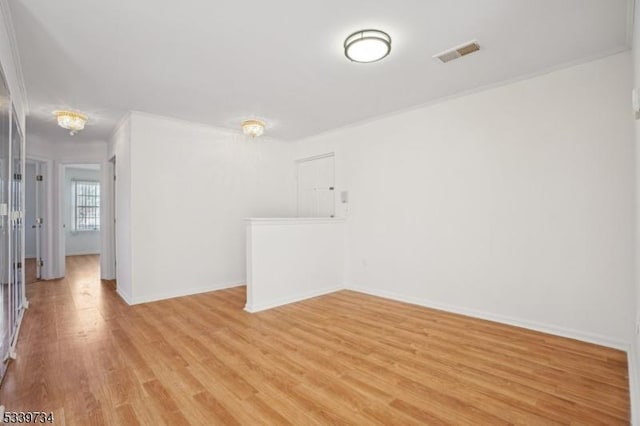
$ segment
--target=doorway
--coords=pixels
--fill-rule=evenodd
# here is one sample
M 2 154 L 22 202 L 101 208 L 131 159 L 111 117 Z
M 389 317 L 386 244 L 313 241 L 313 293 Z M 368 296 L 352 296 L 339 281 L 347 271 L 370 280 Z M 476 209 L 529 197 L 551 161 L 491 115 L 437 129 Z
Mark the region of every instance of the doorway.
M 45 199 L 44 176 L 46 173 L 46 163 L 41 161 L 27 159 L 25 166 L 25 248 L 25 284 L 35 283 L 43 278 L 43 268 L 45 261 L 44 247 L 45 205 Z
M 101 163 L 75 163 L 63 165 L 63 176 L 60 187 L 61 191 L 60 198 L 62 226 L 61 251 L 64 255 L 65 263 L 83 261 L 100 264 L 101 243 Z
M 297 209 L 298 217 L 335 217 L 335 201 L 334 196 L 335 192 L 334 181 L 335 183 L 334 169 L 334 154 L 331 153 L 303 159 L 297 161 Z

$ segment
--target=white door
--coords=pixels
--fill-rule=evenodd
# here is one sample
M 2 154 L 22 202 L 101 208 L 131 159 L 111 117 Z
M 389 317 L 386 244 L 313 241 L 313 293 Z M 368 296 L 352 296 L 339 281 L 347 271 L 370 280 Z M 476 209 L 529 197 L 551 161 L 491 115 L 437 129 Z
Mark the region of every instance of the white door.
M 334 158 L 333 153 L 329 155 L 307 159 L 299 160 L 297 164 L 298 190 L 298 217 L 332 217 L 335 215 L 334 182 L 335 181 Z
M 36 279 L 40 280 L 42 277 L 43 258 L 42 253 L 42 232 L 44 220 L 44 197 L 45 193 L 44 188 L 44 181 L 43 177 L 44 173 L 44 167 L 39 161 L 36 165 L 35 188 L 35 210 L 36 214 L 34 226 L 35 232 L 36 260 Z

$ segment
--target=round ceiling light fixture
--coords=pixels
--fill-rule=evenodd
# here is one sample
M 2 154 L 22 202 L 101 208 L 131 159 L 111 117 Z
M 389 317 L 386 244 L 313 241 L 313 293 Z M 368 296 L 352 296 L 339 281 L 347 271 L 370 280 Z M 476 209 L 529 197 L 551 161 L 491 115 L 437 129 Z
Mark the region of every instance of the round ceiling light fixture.
M 58 125 L 65 129 L 70 130 L 70 135 L 73 135 L 82 130 L 83 130 L 88 119 L 88 117 L 84 114 L 79 112 L 62 110 L 52 112 L 56 116 Z
M 367 63 L 379 61 L 387 56 L 391 50 L 391 37 L 385 32 L 373 29 L 359 30 L 347 37 L 344 43 L 344 52 L 346 57 L 353 62 Z
M 264 133 L 265 126 L 266 126 L 265 122 L 257 119 L 250 119 L 242 122 L 241 126 L 244 134 L 253 138 L 260 136 Z

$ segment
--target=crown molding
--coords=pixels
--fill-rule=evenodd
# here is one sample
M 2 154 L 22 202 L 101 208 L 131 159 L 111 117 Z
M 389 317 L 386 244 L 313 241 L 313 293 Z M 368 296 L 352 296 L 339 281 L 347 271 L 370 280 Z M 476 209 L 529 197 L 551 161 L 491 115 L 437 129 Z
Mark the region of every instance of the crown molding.
M 18 87 L 23 103 L 23 107 L 25 114 L 25 116 L 29 114 L 29 103 L 27 95 L 26 85 L 24 79 L 15 31 L 13 23 L 12 16 L 8 0 L 0 0 L 0 10 L 2 13 L 7 34 L 13 61 L 17 79 Z

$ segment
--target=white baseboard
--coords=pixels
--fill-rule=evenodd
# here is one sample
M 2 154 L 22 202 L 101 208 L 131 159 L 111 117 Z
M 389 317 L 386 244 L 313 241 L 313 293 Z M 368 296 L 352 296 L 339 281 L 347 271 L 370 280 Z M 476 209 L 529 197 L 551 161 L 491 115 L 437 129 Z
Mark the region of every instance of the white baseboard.
M 24 317 L 25 310 L 24 308 L 19 311 L 19 314 L 17 322 L 16 330 L 10 345 L 10 349 L 9 353 L 14 353 L 16 352 L 16 348 L 18 341 L 19 335 L 21 328 L 22 321 Z
M 344 288 L 340 286 L 334 286 L 308 292 L 300 293 L 282 298 L 274 299 L 256 304 L 248 301 L 245 307 L 245 311 L 252 313 L 254 313 L 284 305 L 297 302 L 311 298 L 333 293 Z
M 631 417 L 631 426 L 640 426 L 640 366 L 639 364 L 640 360 L 638 352 L 638 347 L 632 343 L 631 347 L 627 353 L 628 357 L 629 391 L 630 389 Z
M 125 292 L 119 287 L 116 287 L 116 292 L 124 302 L 128 305 L 132 305 L 131 299 L 130 295 L 129 295 Z
M 72 256 L 91 255 L 100 255 L 100 251 L 92 250 L 86 250 L 88 251 L 69 252 L 65 252 L 65 256 Z
M 627 352 L 630 346 L 628 342 L 609 337 L 567 328 L 501 315 L 447 304 L 410 296 L 407 296 L 384 290 L 347 286 L 345 289 L 402 302 L 472 317 L 515 326 L 545 333 L 587 342 L 620 350 Z
M 204 286 L 188 288 L 176 288 L 169 291 L 157 293 L 150 295 L 134 296 L 131 304 L 138 304 L 186 296 L 231 288 L 237 287 L 245 285 L 245 280 L 236 282 L 208 284 Z

